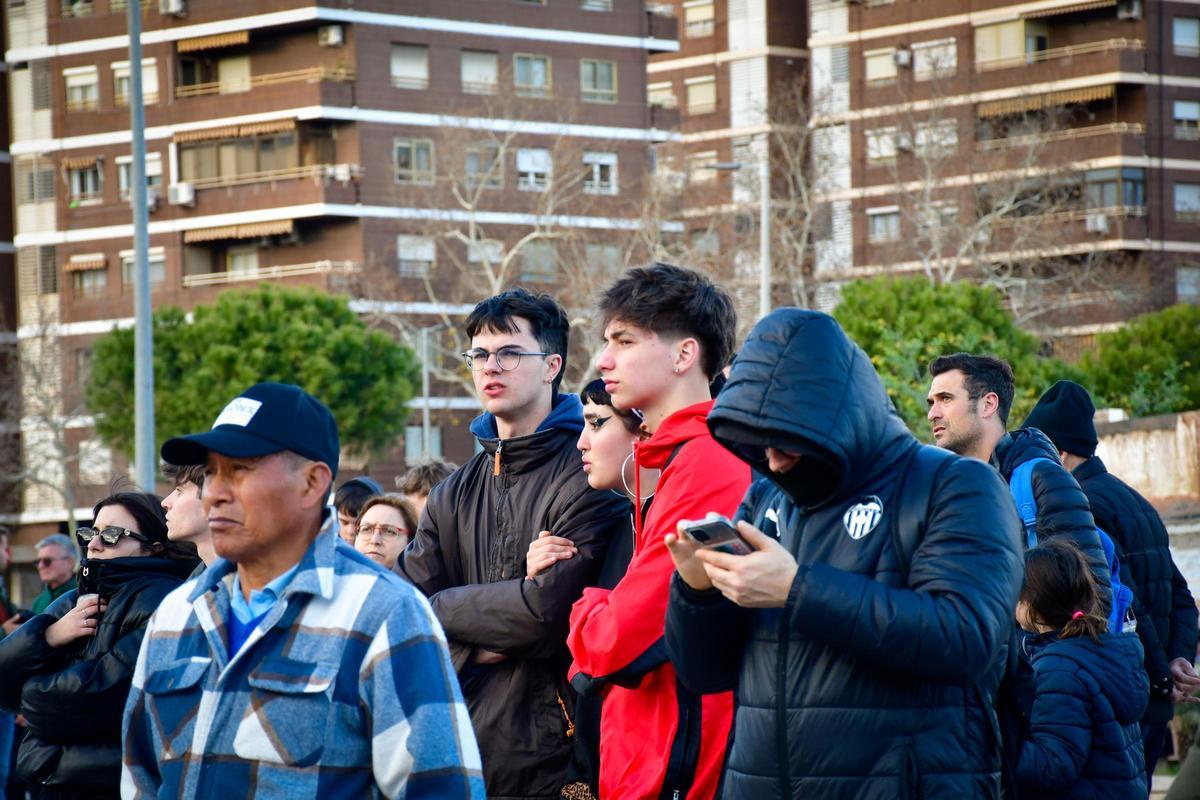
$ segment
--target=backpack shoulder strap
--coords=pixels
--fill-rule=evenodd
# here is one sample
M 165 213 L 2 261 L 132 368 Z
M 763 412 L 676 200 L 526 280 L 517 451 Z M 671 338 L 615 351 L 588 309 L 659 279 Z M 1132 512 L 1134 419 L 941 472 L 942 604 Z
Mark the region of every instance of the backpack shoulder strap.
M 1015 503 L 1025 531 L 1027 547 L 1031 548 L 1037 546 L 1037 507 L 1032 485 L 1032 473 L 1035 466 L 1042 462 L 1053 463 L 1049 458 L 1037 457 L 1024 462 L 1014 469 L 1009 479 L 1009 487 Z
M 906 461 L 896 489 L 894 502 L 895 510 L 892 520 L 892 531 L 893 545 L 906 582 L 913 556 L 923 537 L 932 501 L 933 489 L 946 466 L 956 457 L 952 452 L 931 445 L 919 445 Z

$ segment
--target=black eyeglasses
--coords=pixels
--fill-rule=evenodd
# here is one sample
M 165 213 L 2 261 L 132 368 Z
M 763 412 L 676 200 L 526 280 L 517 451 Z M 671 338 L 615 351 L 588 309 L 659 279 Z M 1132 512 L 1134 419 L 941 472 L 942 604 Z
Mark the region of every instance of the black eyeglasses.
M 486 368 L 490 356 L 495 355 L 497 365 L 501 371 L 510 371 L 519 367 L 521 356 L 536 356 L 543 357 L 551 355 L 551 353 L 541 352 L 524 352 L 515 347 L 504 347 L 493 353 L 480 348 L 464 352 L 460 354 L 471 371 L 480 371 Z
M 80 527 L 76 529 L 76 537 L 85 548 L 92 539 L 98 536 L 103 543 L 108 546 L 116 545 L 121 537 L 127 536 L 143 543 L 151 543 L 152 540 L 135 531 L 115 526 L 108 526 L 101 530 L 91 527 Z

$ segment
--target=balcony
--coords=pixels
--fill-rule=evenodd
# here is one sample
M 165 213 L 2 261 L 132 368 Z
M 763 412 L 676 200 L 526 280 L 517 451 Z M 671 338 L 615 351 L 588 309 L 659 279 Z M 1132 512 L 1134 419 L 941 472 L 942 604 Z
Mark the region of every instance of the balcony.
M 185 288 L 219 285 L 241 282 L 324 274 L 348 275 L 360 271 L 360 265 L 355 262 L 346 260 L 324 260 L 306 263 L 265 267 L 244 270 L 185 275 L 182 282 Z
M 679 22 L 675 15 L 674 7 L 669 3 L 648 3 L 646 9 L 648 24 L 648 37 L 660 41 L 670 42 L 670 45 L 660 45 L 650 48 L 655 52 L 673 52 L 678 50 Z
M 672 103 L 668 105 L 659 103 L 650 105 L 650 119 L 651 127 L 660 130 L 677 130 L 681 124 L 682 116 L 676 104 Z
M 1140 40 L 1121 38 L 1042 50 L 1014 56 L 975 62 L 975 70 L 979 75 L 976 88 L 983 91 L 1038 82 L 1046 82 L 1114 72 L 1142 72 L 1145 67 L 1144 43 Z
M 358 164 L 316 164 L 281 169 L 197 179 L 190 181 L 196 190 L 204 189 L 232 187 L 266 183 L 270 184 L 293 180 L 310 179 L 315 183 L 322 183 L 335 180 L 343 183 L 358 179 L 362 174 Z
M 232 94 L 247 91 L 252 91 L 257 88 L 298 82 L 315 83 L 324 81 L 341 82 L 352 82 L 355 78 L 355 71 L 344 68 L 332 68 L 323 66 L 283 72 L 252 76 L 246 81 L 235 84 L 224 84 L 220 81 L 178 86 L 175 90 L 175 96 L 179 99 L 221 94 Z
M 1118 155 L 1139 156 L 1146 154 L 1145 126 L 1139 123 L 1118 122 L 1077 128 L 1068 128 L 1006 138 L 976 140 L 975 146 L 976 152 L 993 154 L 992 168 L 999 168 L 1006 166 L 1017 167 L 1032 160 L 1056 162 L 1092 159 Z
M 1094 54 L 1126 51 L 1141 52 L 1145 49 L 1142 40 L 1119 38 L 1107 40 L 1030 52 L 1014 57 L 1008 57 L 975 62 L 976 70 L 980 72 L 1017 67 L 1062 60 L 1069 60 Z

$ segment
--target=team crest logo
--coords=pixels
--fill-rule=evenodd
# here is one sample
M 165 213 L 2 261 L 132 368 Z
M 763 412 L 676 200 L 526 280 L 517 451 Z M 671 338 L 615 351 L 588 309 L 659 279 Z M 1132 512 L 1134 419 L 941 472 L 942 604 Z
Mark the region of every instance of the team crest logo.
M 877 496 L 868 496 L 860 502 L 848 509 L 843 516 L 843 524 L 847 532 L 852 539 L 857 540 L 864 537 L 876 528 L 882 516 L 883 508 L 881 501 Z

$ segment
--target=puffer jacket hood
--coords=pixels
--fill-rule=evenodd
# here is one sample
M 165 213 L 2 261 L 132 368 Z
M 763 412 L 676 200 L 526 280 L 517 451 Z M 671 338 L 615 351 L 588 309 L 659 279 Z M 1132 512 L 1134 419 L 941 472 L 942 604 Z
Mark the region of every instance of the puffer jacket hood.
M 1044 433 L 1034 427 L 1009 431 L 996 446 L 991 462 L 999 470 L 1006 481 L 1010 479 L 1013 472 L 1020 464 L 1035 458 L 1046 458 L 1059 463 L 1058 450 Z
M 576 395 L 556 393 L 552 401 L 551 411 L 536 429 L 535 434 L 551 430 L 560 430 L 578 434 L 583 428 L 582 404 Z M 497 426 L 494 415 L 486 411 L 471 421 L 470 428 L 471 433 L 481 440 L 495 440 L 499 438 Z
M 787 308 L 776 310 L 757 324 L 739 354 L 737 365 L 707 420 L 716 440 L 778 483 L 799 506 L 815 506 L 848 498 L 895 466 L 893 460 L 878 460 L 879 453 L 899 454 L 909 449 L 903 445 L 917 442 L 899 418 L 866 353 L 849 339 L 834 319 L 819 312 Z M 766 469 L 765 449 L 767 445 L 806 456 L 782 478 Z

